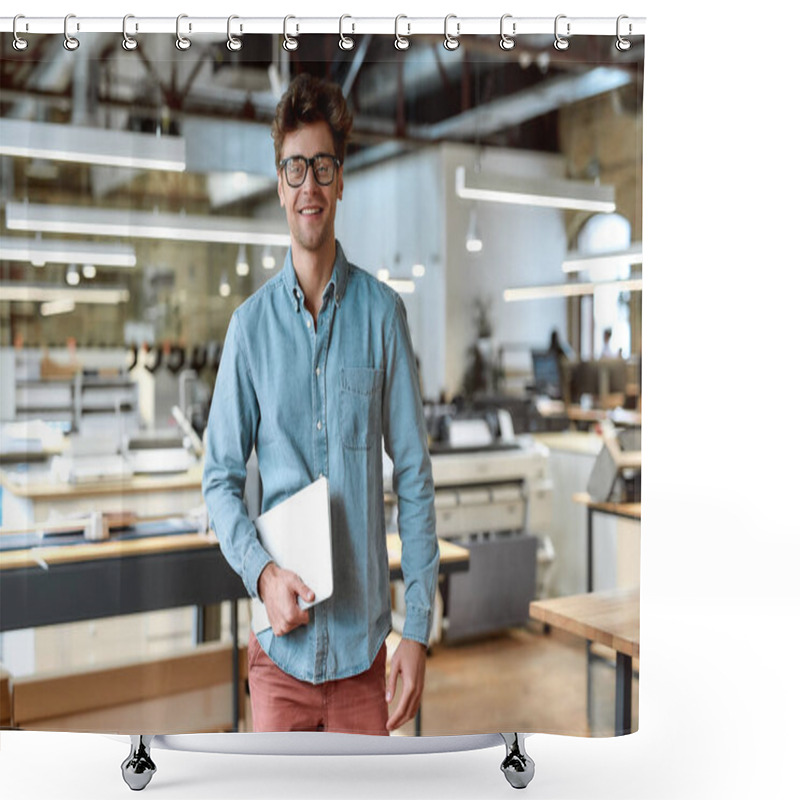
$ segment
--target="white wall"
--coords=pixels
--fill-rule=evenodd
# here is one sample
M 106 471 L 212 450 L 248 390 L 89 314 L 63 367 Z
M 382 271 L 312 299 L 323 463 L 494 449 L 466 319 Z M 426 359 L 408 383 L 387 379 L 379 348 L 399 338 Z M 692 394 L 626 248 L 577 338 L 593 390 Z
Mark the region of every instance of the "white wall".
M 477 335 L 473 320 L 475 297 L 490 299 L 495 344 L 520 343 L 546 348 L 553 328 L 559 329 L 562 340 L 566 340 L 566 300 L 554 299 L 507 303 L 502 298 L 503 289 L 541 283 L 560 283 L 564 281 L 561 265 L 568 246 L 562 211 L 558 210 L 463 200 L 455 195 L 455 169 L 465 165 L 468 175 L 475 165 L 475 147 L 449 144 L 442 147 L 446 205 L 447 328 L 448 332 L 446 384 L 449 392 L 456 392 L 461 385 L 466 364 L 466 351 Z M 556 155 L 498 148 L 482 148 L 479 167 L 483 173 L 521 177 L 564 177 L 564 160 Z M 478 225 L 484 248 L 478 253 L 468 253 L 465 244 L 471 209 L 477 208 Z M 525 368 L 530 368 L 530 359 L 523 353 Z
M 351 262 L 374 274 L 384 265 L 393 278 L 411 278 L 411 267 L 419 259 L 425 264 L 426 275 L 415 279 L 415 293 L 404 295 L 414 349 L 419 357 L 423 390 L 426 397 L 435 397 L 443 387 L 442 380 L 445 371 L 444 268 L 443 247 L 444 209 L 439 148 L 432 148 L 348 175 L 345 165 L 343 199 L 337 211 L 336 226 L 337 236 Z

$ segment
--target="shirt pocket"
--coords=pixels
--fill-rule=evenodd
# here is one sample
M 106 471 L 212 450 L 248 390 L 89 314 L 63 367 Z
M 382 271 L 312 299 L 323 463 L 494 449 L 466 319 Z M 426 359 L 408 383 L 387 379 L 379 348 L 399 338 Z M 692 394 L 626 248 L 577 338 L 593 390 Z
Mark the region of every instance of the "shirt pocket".
M 367 367 L 342 367 L 340 374 L 340 390 L 339 419 L 342 443 L 348 449 L 365 450 L 380 441 L 381 429 L 380 421 L 381 415 L 381 404 L 384 370 Z

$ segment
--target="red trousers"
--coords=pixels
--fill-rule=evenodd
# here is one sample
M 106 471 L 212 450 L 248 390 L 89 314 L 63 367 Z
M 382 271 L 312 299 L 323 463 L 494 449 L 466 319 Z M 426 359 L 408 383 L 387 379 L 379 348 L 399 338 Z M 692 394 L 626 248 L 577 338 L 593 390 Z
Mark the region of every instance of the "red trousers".
M 386 644 L 383 645 L 370 668 L 365 672 L 352 677 L 316 685 L 291 677 L 274 664 L 261 647 L 252 631 L 248 644 L 249 682 L 254 732 L 319 731 L 387 735 L 388 706 L 385 699 L 386 685 Z

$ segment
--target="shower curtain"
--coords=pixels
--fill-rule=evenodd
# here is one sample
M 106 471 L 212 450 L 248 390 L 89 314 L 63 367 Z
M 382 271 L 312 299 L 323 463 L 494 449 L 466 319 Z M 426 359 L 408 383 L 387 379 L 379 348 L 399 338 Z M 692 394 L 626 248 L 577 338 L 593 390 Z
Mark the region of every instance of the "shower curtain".
M 507 730 L 603 737 L 638 729 L 638 480 L 638 469 L 617 469 L 619 450 L 638 451 L 641 411 L 641 230 L 643 41 L 619 20 L 602 35 L 580 35 L 556 18 L 552 33 L 521 34 L 512 19 L 496 19 L 496 33 L 468 33 L 466 21 L 440 20 L 440 33 L 418 33 L 399 17 L 392 33 L 366 33 L 343 17 L 339 34 L 306 33 L 302 18 L 286 19 L 283 34 L 241 33 L 235 17 L 213 35 L 178 18 L 174 33 L 141 33 L 133 16 L 119 33 L 79 31 L 67 18 L 63 34 L 26 33 L 23 18 L 1 36 L 0 165 L 4 211 L 0 240 L 0 341 L 3 379 L 1 725 L 26 730 L 173 734 L 252 730 L 246 649 L 251 607 L 242 580 L 226 562 L 209 527 L 200 486 L 209 407 L 232 312 L 282 270 L 291 238 L 279 197 L 270 126 L 278 99 L 295 76 L 307 73 L 339 84 L 355 118 L 335 232 L 349 260 L 397 292 L 405 308 L 426 412 L 442 558 L 420 716 L 395 733 L 406 736 L 465 735 Z M 611 635 L 590 634 L 582 605 L 611 600 L 610 621 L 628 624 L 626 652 Z M 390 659 L 406 615 L 402 573 L 392 571 Z M 391 461 L 384 453 L 385 526 L 390 535 L 398 523 Z M 613 468 L 600 494 L 583 498 L 607 453 Z M 621 692 L 628 727 L 618 727 Z

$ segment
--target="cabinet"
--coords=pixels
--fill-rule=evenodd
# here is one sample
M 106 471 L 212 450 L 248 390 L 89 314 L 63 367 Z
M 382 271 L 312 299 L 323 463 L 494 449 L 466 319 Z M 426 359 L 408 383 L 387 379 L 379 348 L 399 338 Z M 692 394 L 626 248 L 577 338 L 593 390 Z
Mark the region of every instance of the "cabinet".
M 9 386 L 4 385 L 0 417 L 4 420 L 21 420 L 40 419 L 57 424 L 66 432 L 78 432 L 82 434 L 120 436 L 140 429 L 138 385 L 120 364 L 124 357 L 124 352 L 80 351 L 80 363 L 73 361 L 53 374 L 45 373 L 45 362 L 52 366 L 57 363 L 32 350 L 17 352 L 4 349 L 2 356 L 3 374 L 13 376 Z
M 76 380 L 75 401 L 75 419 L 78 432 L 85 435 L 112 435 L 121 437 L 139 430 L 138 397 L 138 388 L 136 383 L 125 375 L 113 376 L 88 375 L 79 373 Z
M 19 420 L 40 419 L 55 422 L 62 422 L 67 429 L 74 429 L 76 420 L 75 409 L 76 387 L 78 376 L 72 379 L 31 379 L 17 381 L 14 394 L 14 417 Z

